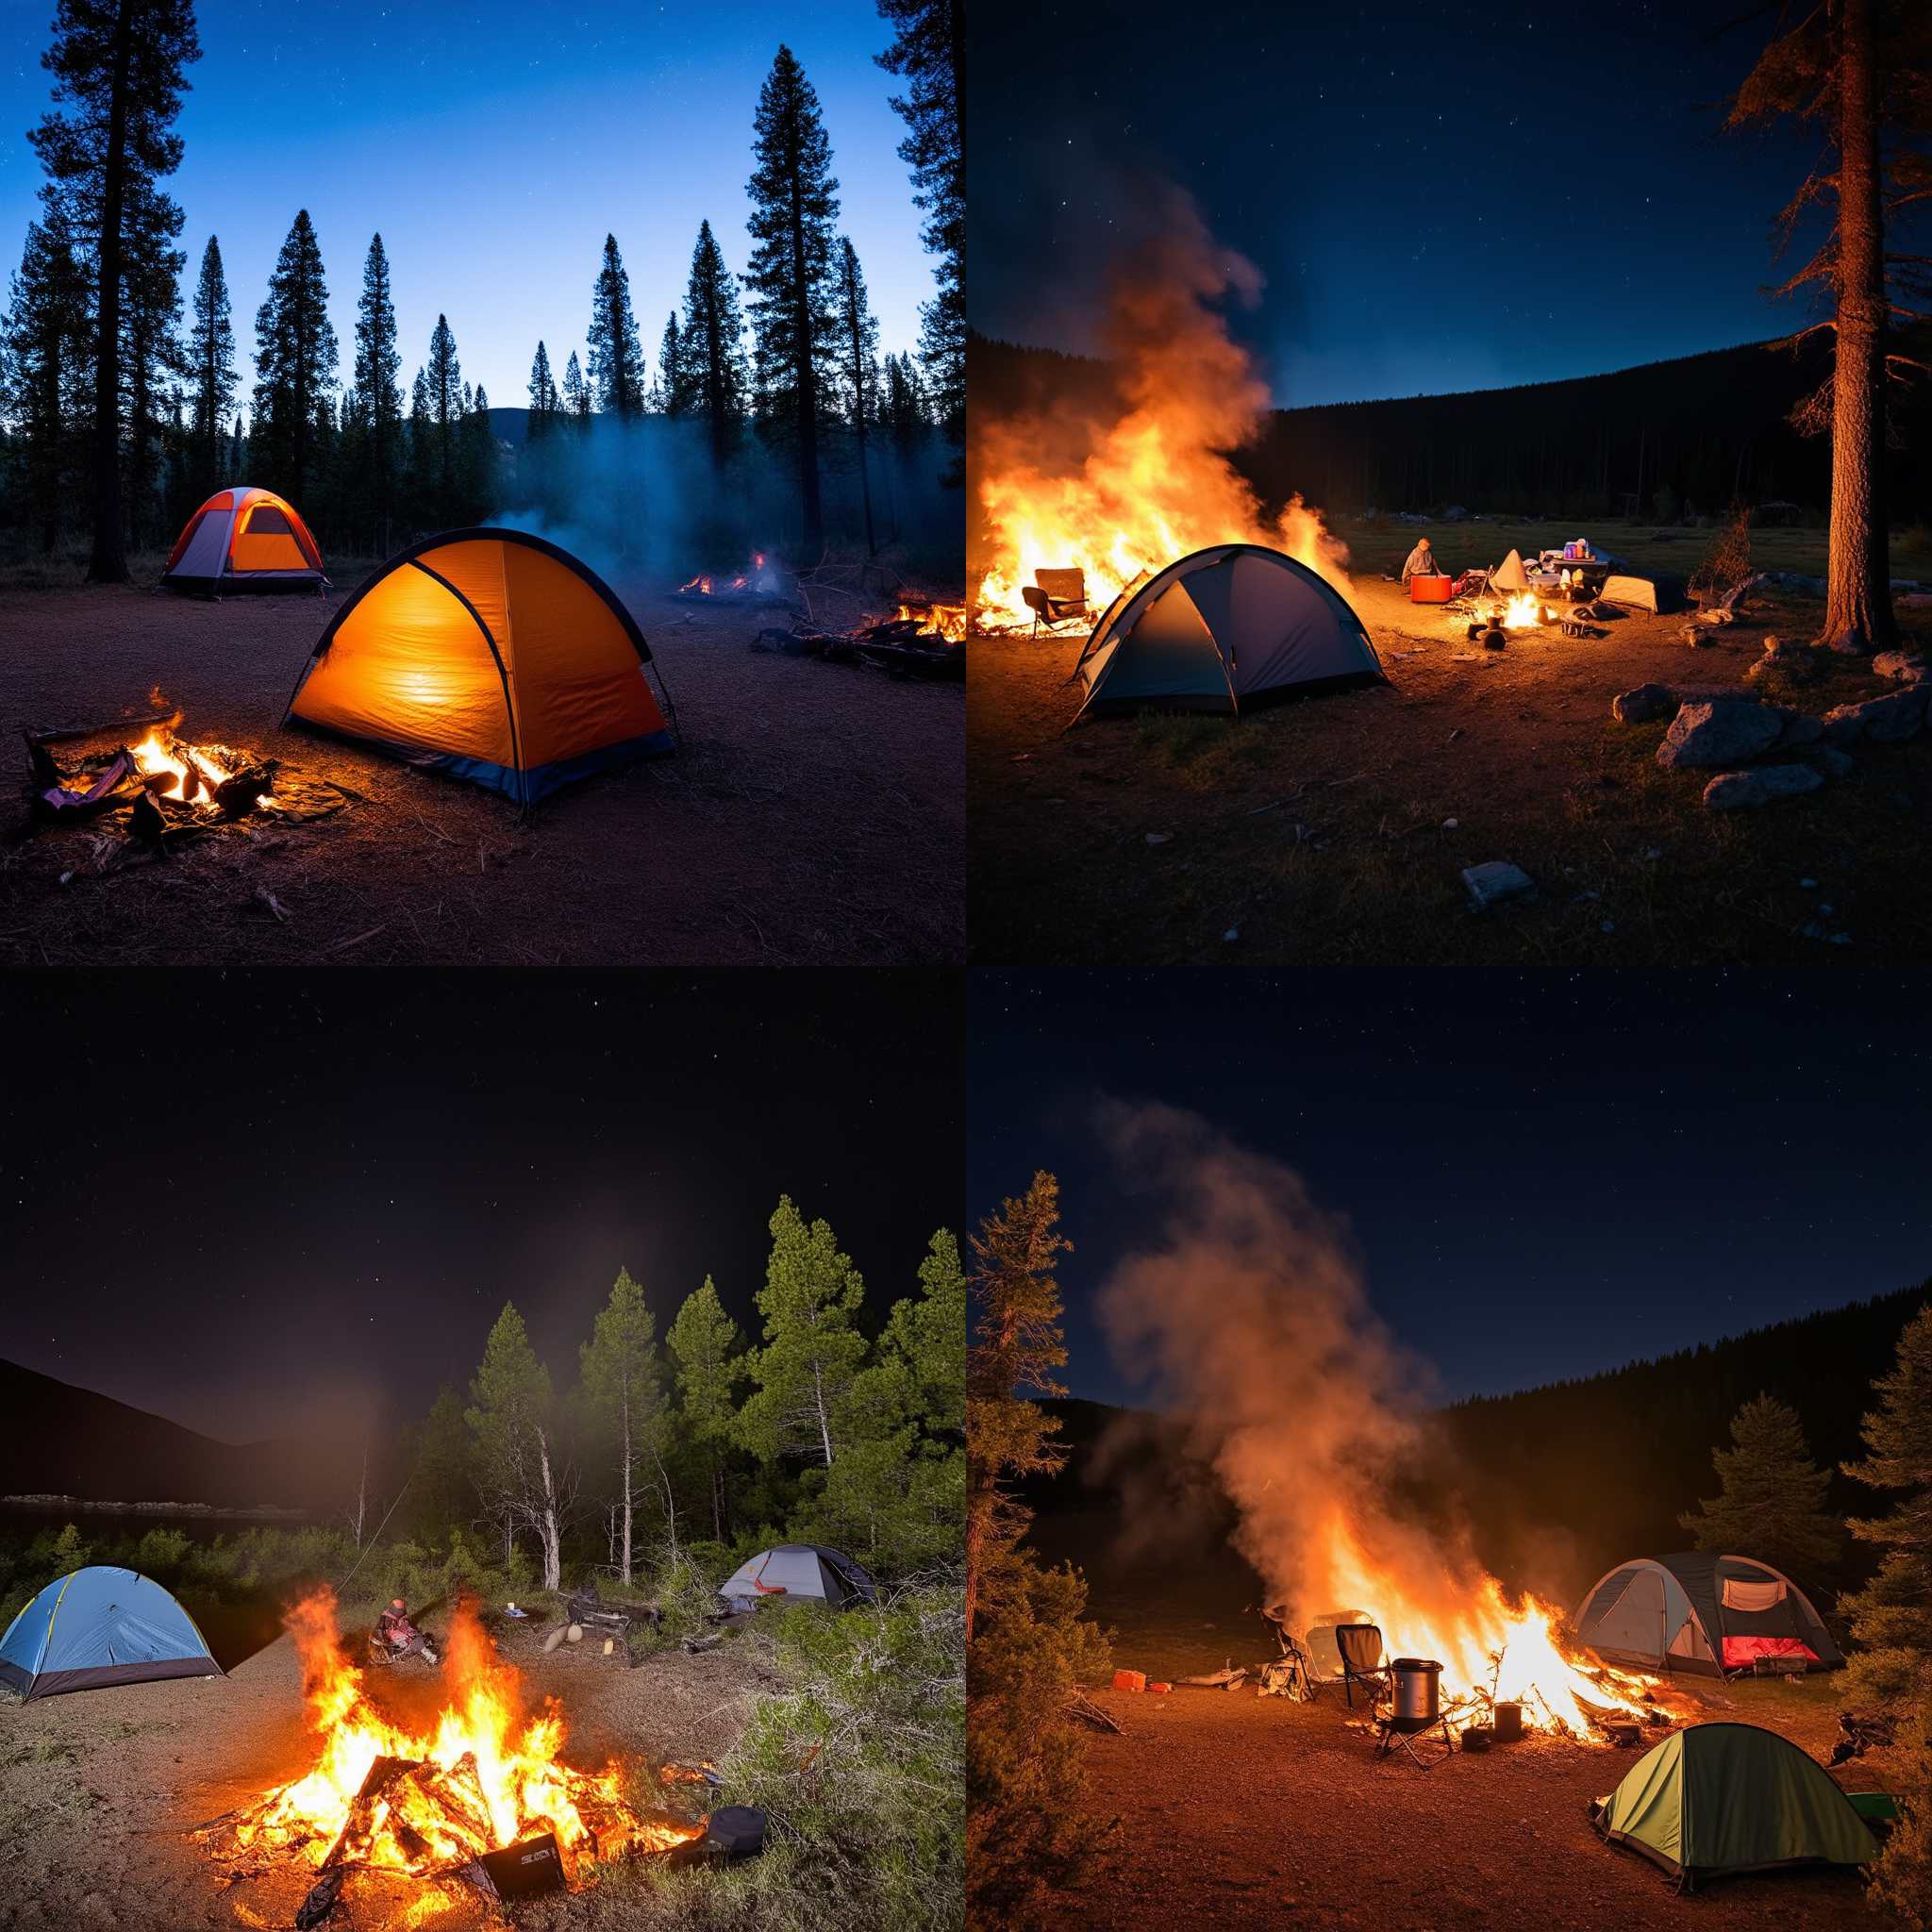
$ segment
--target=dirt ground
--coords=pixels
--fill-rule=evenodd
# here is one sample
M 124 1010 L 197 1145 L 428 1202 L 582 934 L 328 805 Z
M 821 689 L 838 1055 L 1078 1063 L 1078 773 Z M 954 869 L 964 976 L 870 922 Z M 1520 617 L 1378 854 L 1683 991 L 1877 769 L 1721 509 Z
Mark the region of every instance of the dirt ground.
M 651 646 L 683 733 L 677 756 L 581 783 L 546 800 L 524 826 L 507 800 L 348 744 L 276 726 L 310 647 L 359 573 L 328 597 L 230 598 L 216 604 L 132 588 L 0 589 L 0 720 L 9 766 L 25 777 L 18 731 L 109 724 L 158 690 L 184 712 L 182 734 L 271 756 L 358 794 L 348 809 L 308 824 L 204 840 L 166 862 L 94 870 L 85 832 L 0 837 L 0 964 L 457 963 L 827 965 L 955 962 L 963 956 L 963 698 L 958 687 L 895 680 L 874 669 L 750 652 L 750 639 L 783 611 L 697 608 L 651 585 L 619 584 Z M 0 814 L 9 833 L 24 820 L 10 800 Z
M 221 1867 L 184 1833 L 268 1788 L 302 1774 L 313 1762 L 313 1740 L 305 1727 L 299 1665 L 286 1635 L 232 1667 L 227 1677 L 132 1685 L 0 1707 L 0 1928 L 74 1932 L 74 1928 L 285 1927 L 314 1878 L 297 1863 L 268 1877 L 224 1887 Z M 738 1737 L 757 1687 L 751 1665 L 728 1649 L 695 1658 L 675 1650 L 629 1669 L 592 1641 L 543 1656 L 536 1633 L 515 1632 L 500 1647 L 520 1669 L 533 1707 L 551 1694 L 562 1703 L 568 1726 L 565 1758 L 589 1767 L 633 1756 L 647 1765 L 719 1757 Z M 467 1889 L 363 1879 L 351 1883 L 345 1926 L 398 1924 L 453 1932 L 500 1924 Z M 523 1910 L 517 1923 L 541 1932 L 578 1932 L 611 1922 L 592 1888 L 540 1910 Z M 378 1697 L 399 1711 L 432 1707 L 441 1679 L 413 1665 L 381 1676 Z M 705 1807 L 688 1796 L 672 1796 L 665 1808 L 700 1816 Z
M 1568 641 L 1555 630 L 1513 634 L 1505 653 L 1472 646 L 1440 613 L 1409 607 L 1397 586 L 1364 575 L 1353 592 L 1391 686 L 1261 709 L 1243 717 L 1115 717 L 1066 728 L 1079 701 L 1067 682 L 1083 640 L 975 639 L 968 697 L 970 956 L 976 963 L 1284 963 L 1666 965 L 1917 959 L 1932 938 L 1932 738 L 1854 748 L 1854 775 L 1803 798 L 1747 812 L 1714 813 L 1700 799 L 1708 773 L 1665 772 L 1654 760 L 1667 723 L 1621 726 L 1608 709 L 1615 694 L 1653 680 L 1687 696 L 1754 691 L 1742 679 L 1767 634 L 1808 638 L 1821 606 L 1760 593 L 1708 649 L 1683 644 L 1684 617 L 1634 615 L 1607 622 L 1597 641 Z M 1514 861 L 1537 882 L 1534 900 L 1473 914 L 1460 873 L 1486 860 Z M 1835 660 L 1825 681 L 1781 697 L 1814 712 L 1890 690 L 1857 660 Z M 1902 612 L 1918 642 L 1932 641 L 1932 609 Z
M 1609 1791 L 1641 1754 L 1538 1737 L 1478 1756 L 1460 1754 L 1424 1773 L 1398 1756 L 1381 1761 L 1335 1692 L 1304 1707 L 1280 1698 L 1179 1689 L 1164 1697 L 1100 1691 L 1094 1699 L 1124 1725 L 1124 1736 L 1095 1734 L 1090 1740 L 1088 1813 L 1101 1844 L 1087 1883 L 1057 1899 L 1061 1924 L 1183 1932 L 1198 1927 L 1523 1928 L 1669 1927 L 1807 1928 L 1879 1926 L 1891 1923 L 1868 1905 L 1857 1874 L 1819 1871 L 1737 1877 L 1680 1898 L 1662 1871 L 1633 1854 L 1606 1848 L 1586 1820 L 1588 1802 Z M 1777 1727 L 1822 1759 L 1836 1730 L 1830 1678 L 1788 1690 L 1764 1683 L 1674 1698 L 1698 1721 L 1729 1719 Z M 1847 1789 L 1883 1789 L 1883 1765 L 1872 1758 L 1852 1767 Z

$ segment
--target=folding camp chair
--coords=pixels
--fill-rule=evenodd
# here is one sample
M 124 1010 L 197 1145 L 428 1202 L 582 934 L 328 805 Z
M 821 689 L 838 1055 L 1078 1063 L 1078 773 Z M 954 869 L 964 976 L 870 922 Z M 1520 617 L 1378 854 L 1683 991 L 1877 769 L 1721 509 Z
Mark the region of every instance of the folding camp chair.
M 1345 1699 L 1352 1709 L 1354 1684 L 1363 1684 L 1371 1707 L 1390 1696 L 1389 1672 L 1383 1658 L 1383 1639 L 1379 1627 L 1372 1624 L 1338 1624 L 1333 1630 L 1341 1662 Z
M 1399 1750 L 1418 1768 L 1429 1771 L 1454 1754 L 1456 1748 L 1447 1714 L 1443 1712 L 1425 1725 L 1411 1729 L 1400 1727 L 1392 1715 L 1378 1720 L 1377 1758 L 1385 1757 Z M 1439 1738 L 1441 1751 L 1425 1756 L 1420 1747 Z
M 1037 571 L 1035 584 L 1022 587 L 1023 599 L 1034 615 L 1033 637 L 1043 627 L 1053 632 L 1062 623 L 1091 620 L 1091 613 L 1087 601 L 1083 569 L 1077 568 L 1042 568 Z
M 1259 1691 L 1261 1695 L 1285 1695 L 1297 1702 L 1314 1702 L 1321 1687 L 1309 1653 L 1286 1626 L 1284 1607 L 1264 1607 L 1259 1611 L 1274 1632 L 1282 1655 L 1265 1666 L 1260 1674 Z

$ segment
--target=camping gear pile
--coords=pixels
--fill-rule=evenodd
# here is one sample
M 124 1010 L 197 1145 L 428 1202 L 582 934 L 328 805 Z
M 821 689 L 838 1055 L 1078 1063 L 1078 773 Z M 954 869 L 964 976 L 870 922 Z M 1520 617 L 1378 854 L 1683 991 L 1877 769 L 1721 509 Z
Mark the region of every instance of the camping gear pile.
M 1242 542 L 1198 551 L 1124 590 L 1094 626 L 1068 680 L 1083 687 L 1078 719 L 1150 708 L 1238 714 L 1247 705 L 1387 682 L 1365 626 L 1340 592 L 1308 567 L 1278 551 Z

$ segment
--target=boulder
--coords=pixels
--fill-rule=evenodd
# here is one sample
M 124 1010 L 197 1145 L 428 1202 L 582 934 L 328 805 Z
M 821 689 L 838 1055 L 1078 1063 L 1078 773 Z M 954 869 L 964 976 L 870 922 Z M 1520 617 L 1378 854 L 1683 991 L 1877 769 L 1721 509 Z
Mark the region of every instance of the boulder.
M 1837 746 L 1826 743 L 1819 743 L 1807 752 L 1807 761 L 1829 780 L 1842 780 L 1851 776 L 1856 763 L 1849 754 Z
M 1658 763 L 1668 768 L 1723 768 L 1757 756 L 1776 745 L 1785 726 L 1781 711 L 1743 699 L 1720 699 L 1684 705 L 1675 715 L 1657 754 Z
M 1749 808 L 1800 795 L 1821 788 L 1825 783 L 1820 773 L 1807 764 L 1783 764 L 1721 774 L 1708 782 L 1703 795 L 1706 806 L 1722 810 Z
M 1824 715 L 1824 737 L 1837 744 L 1863 740 L 1877 742 L 1900 741 L 1915 736 L 1924 723 L 1928 692 L 1925 685 L 1907 685 L 1902 690 L 1858 703 L 1840 706 Z
M 1463 870 L 1461 875 L 1476 910 L 1484 910 L 1500 902 L 1532 892 L 1535 882 L 1519 867 L 1507 861 L 1489 861 Z
M 1677 702 L 1670 689 L 1657 683 L 1646 683 L 1612 699 L 1612 715 L 1620 722 L 1628 724 L 1648 722 L 1669 715 Z
M 1764 639 L 1763 655 L 1747 669 L 1744 676 L 1753 681 L 1774 675 L 1792 684 L 1809 684 L 1824 676 L 1824 660 L 1816 649 L 1793 640 L 1788 641 L 1771 634 Z
M 1824 736 L 1824 722 L 1818 715 L 1780 707 L 1782 727 L 1778 741 L 1778 749 L 1797 748 L 1820 742 Z

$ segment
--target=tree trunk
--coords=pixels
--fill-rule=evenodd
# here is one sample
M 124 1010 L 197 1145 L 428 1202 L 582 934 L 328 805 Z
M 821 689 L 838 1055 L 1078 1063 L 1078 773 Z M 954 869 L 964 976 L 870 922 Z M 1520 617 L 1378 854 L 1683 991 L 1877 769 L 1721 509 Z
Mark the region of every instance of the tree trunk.
M 621 1581 L 627 1586 L 632 1582 L 632 1533 L 633 1512 L 632 1477 L 632 1456 L 629 1402 L 626 1393 L 623 1415 L 623 1476 L 620 1571 Z
M 1870 0 L 1842 0 L 1842 37 L 1838 75 L 1839 240 L 1826 610 L 1819 641 L 1839 652 L 1859 654 L 1889 647 L 1897 641 L 1889 583 L 1889 558 L 1876 444 L 1882 437 L 1886 305 L 1874 36 Z
M 833 1465 L 834 1456 L 821 1370 L 818 1364 L 814 1363 L 813 1371 L 814 1391 L 814 1409 L 820 1429 L 825 1465 L 828 1469 Z
M 539 1525 L 542 1546 L 542 1587 L 549 1591 L 560 1591 L 560 1533 L 556 1491 L 546 1435 L 540 1429 L 537 1433 L 541 1481 Z
M 135 0 L 124 0 L 117 12 L 107 152 L 104 158 L 103 199 L 100 234 L 93 459 L 93 538 L 88 575 L 91 582 L 116 583 L 128 581 L 122 520 L 119 427 L 121 287 L 123 264 L 123 226 L 126 159 L 126 98 L 132 53 L 132 12 Z
M 816 440 L 818 405 L 813 350 L 813 327 L 804 234 L 801 182 L 793 176 L 791 234 L 794 286 L 795 371 L 798 393 L 798 427 L 802 515 L 802 544 L 808 562 L 815 562 L 824 548 L 824 528 Z

